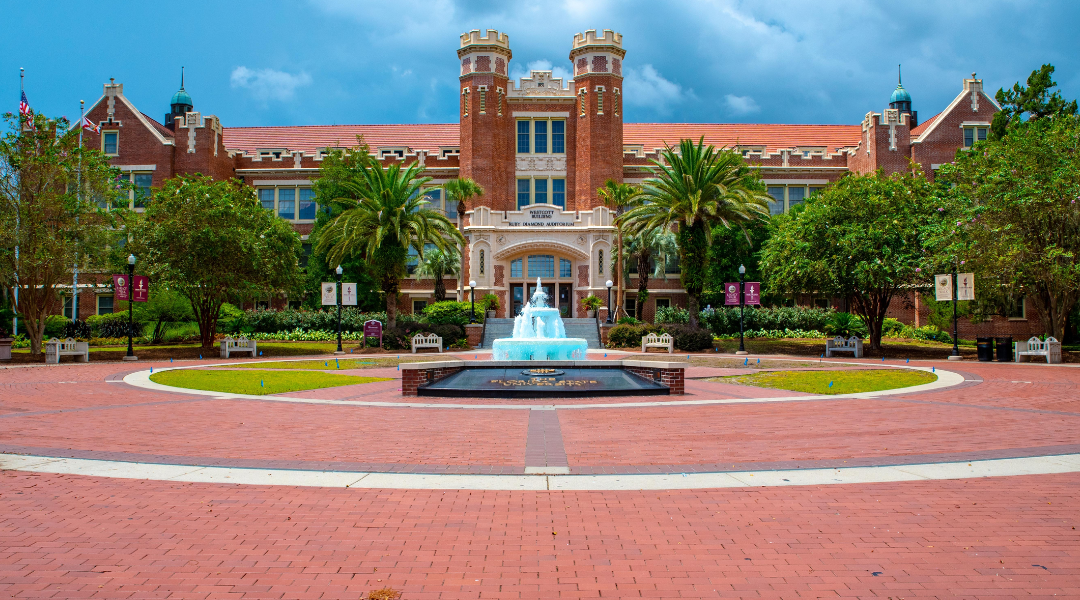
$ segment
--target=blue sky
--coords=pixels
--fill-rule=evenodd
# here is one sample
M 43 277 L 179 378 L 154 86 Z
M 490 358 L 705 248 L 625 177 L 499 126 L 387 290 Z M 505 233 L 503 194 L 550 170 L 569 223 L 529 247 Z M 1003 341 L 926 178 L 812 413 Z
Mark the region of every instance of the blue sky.
M 457 122 L 458 34 L 471 29 L 496 29 L 510 34 L 514 73 L 524 75 L 530 67 L 567 70 L 572 35 L 589 28 L 621 31 L 626 51 L 625 118 L 628 122 L 741 122 L 858 124 L 866 112 L 885 108 L 896 81 L 896 64 L 903 63 L 904 83 L 922 120 L 940 111 L 961 90 L 961 79 L 975 70 L 991 92 L 1022 79 L 1044 62 L 1057 66 L 1056 78 L 1066 98 L 1080 97 L 1080 1 L 1047 2 L 994 0 L 889 2 L 729 0 L 671 2 L 555 0 L 540 2 L 417 0 L 371 2 L 336 0 L 186 2 L 182 4 L 154 2 L 33 2 L 3 0 L 5 18 L 0 26 L 0 94 L 14 111 L 18 98 L 18 67 L 26 67 L 26 91 L 33 107 L 50 115 L 78 116 L 78 100 L 95 101 L 110 76 L 125 85 L 125 93 L 142 111 L 160 120 L 178 83 L 181 64 L 187 68 L 187 86 L 198 111 L 218 115 L 226 126 L 312 124 Z

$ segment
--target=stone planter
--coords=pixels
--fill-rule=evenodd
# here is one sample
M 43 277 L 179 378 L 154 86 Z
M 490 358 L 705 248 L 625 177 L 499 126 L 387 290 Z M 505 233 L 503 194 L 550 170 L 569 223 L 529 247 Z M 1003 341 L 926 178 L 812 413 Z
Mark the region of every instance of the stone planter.
M 587 310 L 586 312 L 587 318 L 595 318 L 596 312 L 595 310 Z
M 489 318 L 495 318 L 496 316 L 496 311 L 494 310 L 490 310 L 486 311 L 486 317 Z
M 0 338 L 0 360 L 11 360 L 12 356 L 11 353 L 13 341 L 13 338 Z

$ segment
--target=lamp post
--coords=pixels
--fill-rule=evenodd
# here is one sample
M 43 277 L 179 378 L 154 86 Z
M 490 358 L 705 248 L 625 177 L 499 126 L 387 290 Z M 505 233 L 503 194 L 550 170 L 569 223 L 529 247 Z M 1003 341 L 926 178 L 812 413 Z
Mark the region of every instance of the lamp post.
M 607 288 L 607 301 L 608 313 L 606 323 L 611 324 L 612 322 L 613 311 L 611 309 L 611 291 L 613 284 L 613 280 L 607 280 L 605 284 Z
M 470 280 L 469 282 L 471 302 L 471 309 L 470 324 L 476 324 L 475 311 L 475 288 L 476 284 L 475 280 Z
M 953 286 L 953 337 L 953 346 L 951 354 L 952 357 L 959 357 L 958 340 L 957 310 L 958 300 L 958 266 L 954 261 Z
M 744 265 L 740 264 L 738 271 L 739 272 L 740 294 L 740 342 L 737 354 L 747 354 L 744 345 L 744 318 L 745 296 L 744 277 L 746 269 Z
M 335 270 L 337 281 L 337 286 L 339 297 L 336 299 L 338 307 L 337 324 L 337 349 L 335 354 L 344 354 L 342 346 L 341 327 L 342 304 L 341 299 L 342 293 L 341 284 L 343 269 L 339 264 Z
M 132 280 L 136 261 L 136 257 L 129 253 L 128 262 L 127 295 L 129 307 L 129 317 L 128 342 L 127 353 L 123 360 L 130 361 L 138 360 L 133 353 L 133 341 L 132 337 L 133 329 L 133 311 Z

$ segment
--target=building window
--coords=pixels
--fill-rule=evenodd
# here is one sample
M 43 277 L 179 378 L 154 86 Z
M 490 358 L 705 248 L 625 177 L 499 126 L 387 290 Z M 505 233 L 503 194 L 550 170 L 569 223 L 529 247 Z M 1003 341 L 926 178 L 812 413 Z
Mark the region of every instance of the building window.
M 301 246 L 301 253 L 299 259 L 299 267 L 306 267 L 313 252 L 312 244 L 308 242 L 303 242 Z
M 479 109 L 480 114 L 486 114 L 486 93 L 487 89 L 486 86 L 482 86 L 479 88 L 480 94 L 480 111 Z
M 554 260 L 554 256 L 550 255 L 530 255 L 528 258 L 528 274 L 529 278 L 541 277 L 542 278 L 555 278 Z
M 295 219 L 295 189 L 291 188 L 282 188 L 278 190 L 278 214 L 282 219 L 291 220 Z
M 299 188 L 299 204 L 298 219 L 303 220 L 315 220 L 317 208 L 315 201 L 315 197 L 314 190 L 310 188 Z
M 1006 312 L 1006 317 L 1011 320 L 1026 320 L 1026 296 L 1020 296 L 1018 297 L 1010 298 L 1009 301 Z
M 152 174 L 146 173 L 135 173 L 132 175 L 133 181 L 133 207 L 138 208 L 143 208 L 151 196 Z
M 534 179 L 534 195 L 533 204 L 548 204 L 548 179 Z
M 636 316 L 636 298 L 627 297 L 625 300 L 625 306 L 624 306 L 626 313 L 630 316 Z
M 670 298 L 657 298 L 655 301 L 657 311 L 661 308 L 670 308 L 671 304 L 670 302 Z
M 262 209 L 273 211 L 275 208 L 275 200 L 274 196 L 275 192 L 274 188 L 260 188 L 258 191 L 258 195 Z
M 598 99 L 597 104 L 597 114 L 603 115 L 603 109 L 603 98 L 604 88 L 599 86 L 596 89 Z
M 787 210 L 789 211 L 799 204 L 803 202 L 805 198 L 805 188 L 800 186 L 798 187 L 788 187 L 788 203 Z
M 988 127 L 964 127 L 964 147 L 969 148 L 977 141 L 984 141 L 987 139 Z
M 519 120 L 517 123 L 517 152 L 523 154 L 530 153 L 531 146 L 530 141 L 530 120 Z
M 519 258 L 511 261 L 510 268 L 510 277 L 515 278 L 519 278 L 523 277 L 522 272 L 522 267 L 523 261 Z
M 469 98 L 470 88 L 467 87 L 462 89 L 463 107 L 463 116 L 469 116 Z
M 545 120 L 537 120 L 533 122 L 534 136 L 534 153 L 548 153 L 548 122 Z
M 578 90 L 579 104 L 579 117 L 585 117 L 587 108 L 586 101 L 587 88 L 583 87 Z
M 778 215 L 784 213 L 784 196 L 785 188 L 781 186 L 771 187 L 767 187 L 767 193 L 774 199 L 768 203 L 769 207 L 770 215 Z
M 480 248 L 479 253 L 479 273 L 482 277 L 485 273 L 485 250 Z
M 572 264 L 570 260 L 565 258 L 560 258 L 559 261 L 560 266 L 559 271 L 559 278 L 572 278 Z
M 63 298 L 63 316 L 71 320 L 73 311 L 73 297 L 69 295 L 65 295 Z
M 517 179 L 517 206 L 519 210 L 529 205 L 530 203 L 530 179 L 523 179 Z
M 551 138 L 552 136 L 551 152 L 555 154 L 561 154 L 565 153 L 565 120 L 553 120 L 551 123 Z
M 97 298 L 97 307 L 96 314 L 101 315 L 110 314 L 114 312 L 114 297 L 112 296 L 99 295 Z
M 823 191 L 825 188 L 820 186 L 812 186 L 810 187 L 809 188 L 809 197 L 813 197 L 814 195 L 819 193 Z
M 604 272 L 604 252 L 601 248 L 598 252 L 598 274 L 603 276 Z
M 566 208 L 565 195 L 565 179 L 557 178 L 552 180 L 552 204 L 564 209 Z
M 428 304 L 427 300 L 412 300 L 413 314 L 422 314 Z
M 118 155 L 118 131 L 107 131 L 102 133 L 102 150 L 105 155 Z

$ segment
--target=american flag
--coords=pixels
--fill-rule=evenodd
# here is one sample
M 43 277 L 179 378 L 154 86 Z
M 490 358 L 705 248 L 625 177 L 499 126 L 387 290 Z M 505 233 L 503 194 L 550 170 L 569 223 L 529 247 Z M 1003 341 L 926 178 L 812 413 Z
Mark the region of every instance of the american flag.
M 26 96 L 25 91 L 22 91 L 19 106 L 19 111 L 20 115 L 28 118 L 32 118 L 32 112 Z
M 90 121 L 84 115 L 81 125 L 84 130 L 90 131 L 94 133 L 100 133 L 100 127 Z

